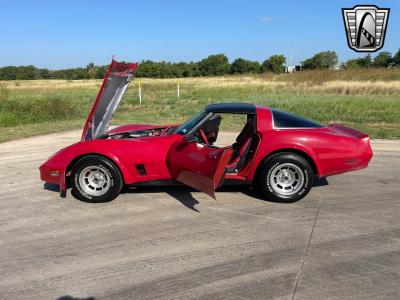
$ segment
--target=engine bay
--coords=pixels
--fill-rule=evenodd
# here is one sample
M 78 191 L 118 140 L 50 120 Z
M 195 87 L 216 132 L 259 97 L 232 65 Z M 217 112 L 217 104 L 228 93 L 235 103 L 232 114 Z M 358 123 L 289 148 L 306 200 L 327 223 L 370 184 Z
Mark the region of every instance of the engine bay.
M 105 138 L 110 139 L 128 139 L 146 137 L 158 136 L 163 135 L 167 135 L 171 134 L 175 131 L 176 127 L 171 127 L 167 128 L 163 127 L 162 128 L 144 129 L 128 131 L 128 132 L 119 133 L 111 134 L 105 137 Z

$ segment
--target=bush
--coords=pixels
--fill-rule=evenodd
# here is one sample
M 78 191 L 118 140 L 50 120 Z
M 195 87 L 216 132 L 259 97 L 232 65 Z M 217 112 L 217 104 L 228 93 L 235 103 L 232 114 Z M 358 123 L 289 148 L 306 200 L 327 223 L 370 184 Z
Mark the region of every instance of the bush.
M 392 58 L 394 64 L 400 66 L 400 48 L 396 53 L 395 55 L 394 53 L 393 60 Z
M 337 54 L 333 51 L 324 51 L 326 52 L 322 52 L 315 54 L 312 58 L 306 59 L 303 63 L 303 68 L 306 69 L 325 69 L 332 68 L 336 65 L 338 64 L 338 58 Z
M 263 62 L 261 66 L 262 71 L 265 72 L 269 71 L 275 73 L 282 73 L 284 70 L 284 64 L 286 63 L 286 59 L 284 55 L 272 55 L 272 56 Z
M 9 91 L 7 87 L 6 87 L 4 83 L 0 83 L 0 103 L 4 101 L 8 100 L 9 96 Z
M 388 67 L 392 62 L 392 57 L 390 52 L 384 51 L 382 52 L 380 52 L 374 59 L 374 66 L 381 67 Z
M 229 73 L 230 67 L 228 60 L 228 58 L 223 54 L 219 54 L 215 55 L 211 55 L 204 59 L 199 62 L 199 69 L 202 75 L 205 76 L 219 76 L 224 75 Z
M 369 54 L 368 53 L 365 57 L 353 59 L 348 60 L 345 64 L 345 67 L 350 69 L 359 68 L 367 68 L 372 66 L 373 65 L 371 55 Z
M 260 63 L 255 61 L 246 60 L 241 58 L 237 58 L 232 64 L 231 67 L 231 73 L 234 74 L 257 73 L 261 72 L 260 71 Z
M 136 77 L 159 78 L 174 78 L 204 76 L 219 76 L 229 74 L 264 73 L 268 72 L 279 73 L 283 72 L 286 59 L 284 55 L 273 55 L 267 59 L 261 64 L 258 62 L 239 58 L 235 60 L 230 65 L 227 57 L 223 54 L 211 55 L 204 59 L 198 62 L 181 62 L 173 63 L 164 61 L 156 62 L 149 60 L 145 60 L 140 63 L 136 73 Z M 61 70 L 57 70 L 39 69 L 33 66 L 7 66 L 0 69 L 0 80 L 57 79 L 73 80 L 80 79 L 102 79 L 107 71 L 108 65 L 100 66 L 95 66 L 94 63 L 90 63 L 84 68 L 73 68 Z M 344 68 L 355 69 L 353 68 L 386 67 L 394 65 L 400 65 L 400 50 L 393 56 L 388 52 L 380 52 L 373 60 L 370 54 L 359 58 L 348 60 L 343 66 Z M 338 62 L 338 57 L 334 51 L 324 51 L 316 54 L 303 62 L 303 69 L 327 69 L 336 66 Z
M 78 117 L 84 117 L 87 112 L 82 106 L 82 102 L 69 98 L 65 98 L 39 97 L 41 96 L 14 99 L 9 97 L 9 95 L 0 87 L 0 127 L 6 127 L 24 124 L 34 123 L 59 120 L 75 119 Z

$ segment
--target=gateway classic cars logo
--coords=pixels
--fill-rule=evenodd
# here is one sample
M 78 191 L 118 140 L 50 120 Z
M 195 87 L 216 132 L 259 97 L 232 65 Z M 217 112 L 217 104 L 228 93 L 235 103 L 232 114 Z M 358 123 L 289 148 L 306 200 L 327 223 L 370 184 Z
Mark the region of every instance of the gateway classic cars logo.
M 391 9 L 387 8 L 379 8 L 374 5 L 358 5 L 351 8 L 343 8 L 342 10 L 349 48 L 359 52 L 375 52 L 383 47 L 389 13 Z

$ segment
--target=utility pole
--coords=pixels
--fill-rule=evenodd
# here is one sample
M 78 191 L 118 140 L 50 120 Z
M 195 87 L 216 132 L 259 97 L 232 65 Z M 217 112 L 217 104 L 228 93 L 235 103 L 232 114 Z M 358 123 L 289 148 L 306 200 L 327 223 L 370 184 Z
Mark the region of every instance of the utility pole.
M 291 49 L 290 62 L 291 67 L 293 67 L 293 46 L 291 46 Z
M 142 81 L 138 80 L 138 92 L 139 104 L 142 104 L 142 95 L 141 86 L 141 82 Z

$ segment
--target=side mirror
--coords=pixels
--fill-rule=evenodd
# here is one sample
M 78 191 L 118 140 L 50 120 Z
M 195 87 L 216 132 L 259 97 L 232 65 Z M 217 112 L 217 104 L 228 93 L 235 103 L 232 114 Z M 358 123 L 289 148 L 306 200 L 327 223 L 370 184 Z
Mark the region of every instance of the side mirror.
M 191 142 L 195 141 L 195 139 L 194 135 L 190 134 L 186 134 L 188 135 L 185 135 L 184 140 L 187 142 Z

